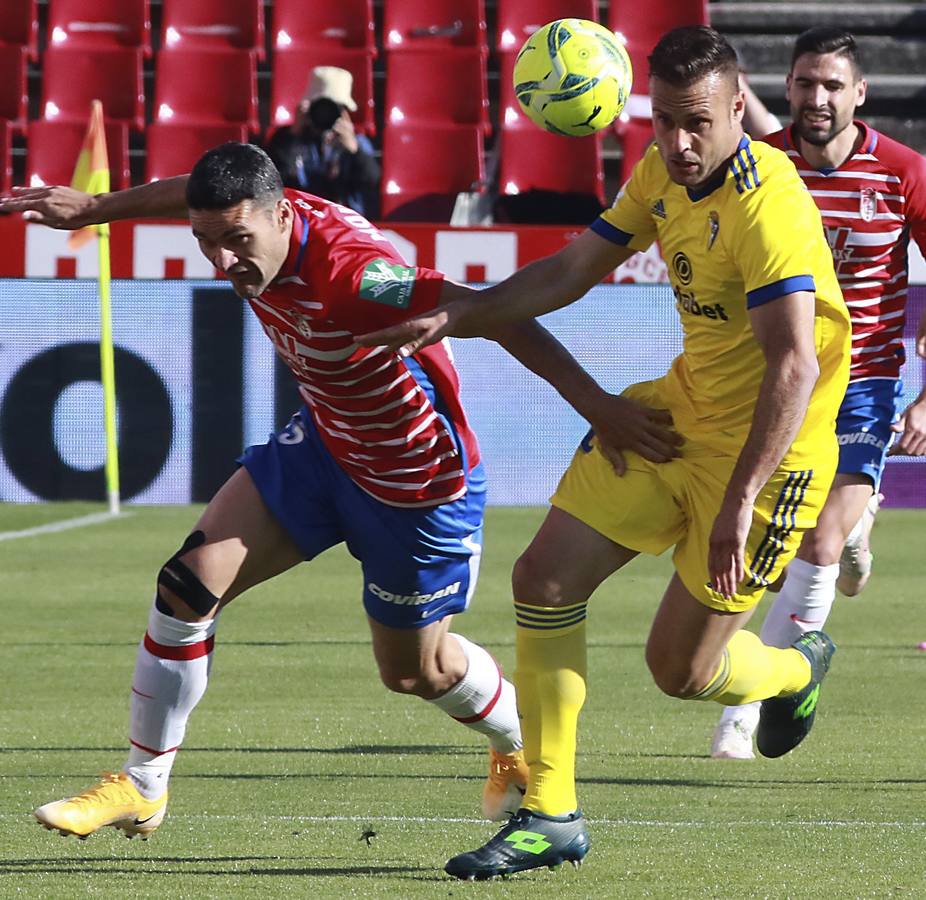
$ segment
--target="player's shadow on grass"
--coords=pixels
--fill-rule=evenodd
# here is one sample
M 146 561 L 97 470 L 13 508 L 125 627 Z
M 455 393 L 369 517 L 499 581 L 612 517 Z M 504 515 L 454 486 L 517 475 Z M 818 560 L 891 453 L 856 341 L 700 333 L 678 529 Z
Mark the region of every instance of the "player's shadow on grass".
M 654 786 L 669 787 L 682 787 L 715 789 L 722 788 L 730 789 L 784 787 L 805 789 L 825 786 L 852 787 L 859 790 L 879 790 L 886 785 L 907 785 L 912 787 L 926 784 L 926 778 L 878 778 L 862 780 L 857 778 L 837 779 L 819 779 L 815 777 L 810 781 L 799 781 L 792 778 L 772 779 L 751 778 L 734 780 L 727 778 L 707 779 L 663 778 L 638 778 L 598 777 L 577 778 L 577 784 L 619 786 L 650 787 Z
M 296 640 L 242 640 L 226 639 L 222 641 L 222 647 L 291 647 L 295 646 L 332 647 L 356 646 L 369 648 L 370 642 L 369 638 L 353 639 L 318 639 L 307 638 Z M 124 641 L 101 640 L 76 642 L 64 641 L 45 641 L 41 642 L 25 641 L 1 641 L 0 646 L 13 647 L 40 647 L 44 648 L 57 646 L 72 648 L 86 647 L 90 648 L 113 647 L 138 647 L 138 641 Z
M 431 867 L 425 866 L 357 864 L 352 866 L 338 865 L 327 866 L 311 865 L 282 867 L 260 866 L 240 867 L 241 863 L 269 862 L 280 858 L 267 856 L 228 856 L 195 858 L 173 857 L 148 857 L 137 860 L 127 860 L 123 857 L 97 857 L 92 860 L 76 859 L 68 861 L 57 858 L 0 860 L 0 875 L 7 874 L 92 874 L 109 875 L 120 874 L 135 875 L 139 874 L 197 876 L 233 876 L 336 877 L 358 875 L 393 875 L 432 872 Z M 226 868 L 218 868 L 213 865 L 223 863 L 234 864 Z M 179 865 L 179 868 L 160 868 L 165 865 Z M 213 864 L 212 868 L 200 868 L 204 864 Z
M 485 749 L 480 747 L 467 747 L 456 745 L 395 745 L 349 745 L 329 748 L 307 747 L 183 747 L 185 756 L 195 753 L 217 754 L 226 753 L 257 754 L 355 755 L 402 756 L 406 755 L 463 756 L 485 756 Z M 35 752 L 52 753 L 92 752 L 97 753 L 125 753 L 125 747 L 86 746 L 74 747 L 46 747 L 33 745 L 25 747 L 0 747 L 0 753 L 31 753 Z

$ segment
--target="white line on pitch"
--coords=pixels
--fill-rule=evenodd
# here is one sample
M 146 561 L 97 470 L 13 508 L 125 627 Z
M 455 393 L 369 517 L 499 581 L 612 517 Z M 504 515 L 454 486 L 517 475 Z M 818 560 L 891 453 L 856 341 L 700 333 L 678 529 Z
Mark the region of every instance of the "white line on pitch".
M 12 540 L 63 531 L 110 521 L 116 518 L 122 518 L 133 514 L 129 512 L 122 512 L 115 514 L 105 512 L 53 522 L 43 525 L 17 531 L 0 532 L 0 541 Z
M 724 822 L 652 820 L 621 818 L 588 818 L 589 826 L 709 828 L 715 831 L 719 828 L 767 827 L 830 828 L 883 828 L 916 829 L 926 827 L 926 820 L 893 821 L 837 820 L 741 820 Z M 344 816 L 279 816 L 257 815 L 258 820 L 267 821 L 302 822 L 320 824 L 389 822 L 432 825 L 441 824 L 487 825 L 486 820 L 473 817 L 442 817 L 386 816 L 371 814 Z M 213 814 L 172 814 L 172 820 L 199 820 L 254 821 L 255 815 Z M 0 820 L 24 818 L 25 813 L 0 813 Z
M 650 820 L 623 818 L 603 818 L 591 817 L 587 820 L 592 827 L 603 826 L 690 827 L 694 828 L 709 827 L 716 830 L 725 826 L 739 828 L 747 826 L 762 827 L 834 827 L 849 828 L 856 827 L 919 828 L 926 827 L 926 820 L 913 820 L 908 822 L 889 821 L 817 820 L 756 820 L 723 822 Z M 390 822 L 424 824 L 486 824 L 486 820 L 473 817 L 415 817 L 370 815 L 364 816 L 353 815 L 349 816 L 259 816 L 260 819 L 319 823 Z M 196 814 L 185 817 L 196 819 L 224 819 L 235 820 L 251 818 L 246 816 Z

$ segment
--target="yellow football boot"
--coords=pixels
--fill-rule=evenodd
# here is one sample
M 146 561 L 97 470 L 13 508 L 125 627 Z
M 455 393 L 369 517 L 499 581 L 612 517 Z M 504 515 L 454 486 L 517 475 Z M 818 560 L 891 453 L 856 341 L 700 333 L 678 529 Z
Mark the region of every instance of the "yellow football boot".
M 155 831 L 165 818 L 167 801 L 167 793 L 156 800 L 147 800 L 139 792 L 124 772 L 116 774 L 106 773 L 98 784 L 74 797 L 45 804 L 34 811 L 36 818 L 47 830 L 58 830 L 62 836 L 73 834 L 83 839 L 103 827 L 112 826 L 122 830 L 129 839 L 139 834 L 144 841 Z

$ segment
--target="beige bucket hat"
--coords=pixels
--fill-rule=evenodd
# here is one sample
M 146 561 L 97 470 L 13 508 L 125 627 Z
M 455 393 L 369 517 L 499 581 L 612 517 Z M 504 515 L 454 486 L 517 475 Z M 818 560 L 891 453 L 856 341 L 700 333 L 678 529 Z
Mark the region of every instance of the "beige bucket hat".
M 357 109 L 357 105 L 352 96 L 353 75 L 343 68 L 332 66 L 318 66 L 312 70 L 304 98 L 310 102 L 316 99 L 323 97 L 330 99 L 354 113 Z

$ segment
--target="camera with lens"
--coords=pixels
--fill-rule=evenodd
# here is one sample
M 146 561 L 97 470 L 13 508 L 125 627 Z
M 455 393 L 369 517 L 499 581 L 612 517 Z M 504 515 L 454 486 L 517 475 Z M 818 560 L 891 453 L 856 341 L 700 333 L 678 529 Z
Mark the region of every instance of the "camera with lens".
M 308 117 L 314 129 L 319 132 L 327 132 L 332 128 L 341 115 L 341 108 L 339 104 L 327 97 L 318 97 L 310 103 L 308 110 Z

